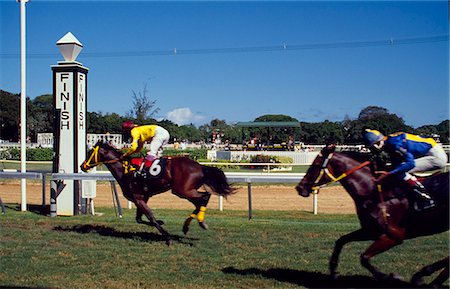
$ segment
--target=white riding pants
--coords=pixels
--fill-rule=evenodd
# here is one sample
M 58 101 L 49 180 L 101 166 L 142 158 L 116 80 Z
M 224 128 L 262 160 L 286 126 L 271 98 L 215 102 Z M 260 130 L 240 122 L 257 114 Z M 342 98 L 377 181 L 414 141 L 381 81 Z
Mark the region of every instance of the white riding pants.
M 419 158 L 415 159 L 415 167 L 409 171 L 409 173 L 422 172 L 436 170 L 444 168 L 446 166 L 448 159 L 447 155 L 441 145 L 437 145 L 430 149 L 427 155 Z
M 163 149 L 161 148 L 165 145 L 169 143 L 170 136 L 169 132 L 165 129 L 161 127 L 157 127 L 155 132 L 155 136 L 152 139 L 150 143 L 150 148 L 148 152 L 147 151 L 147 156 L 160 157 L 162 156 Z

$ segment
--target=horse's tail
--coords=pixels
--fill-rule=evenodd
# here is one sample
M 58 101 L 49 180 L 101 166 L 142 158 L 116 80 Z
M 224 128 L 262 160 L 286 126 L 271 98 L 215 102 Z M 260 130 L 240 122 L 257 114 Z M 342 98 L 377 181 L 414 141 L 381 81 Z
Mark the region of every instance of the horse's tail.
M 235 193 L 236 189 L 229 185 L 227 181 L 226 177 L 224 173 L 221 169 L 215 167 L 205 166 L 203 164 L 202 169 L 204 175 L 203 180 L 204 184 L 208 186 L 217 194 L 225 197 L 231 194 Z

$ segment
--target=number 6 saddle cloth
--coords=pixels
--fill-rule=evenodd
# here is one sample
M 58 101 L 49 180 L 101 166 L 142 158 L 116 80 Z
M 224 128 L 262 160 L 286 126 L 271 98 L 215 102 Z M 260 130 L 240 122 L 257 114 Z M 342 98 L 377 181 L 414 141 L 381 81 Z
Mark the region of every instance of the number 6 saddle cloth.
M 163 177 L 164 170 L 166 165 L 167 160 L 166 156 L 162 158 L 159 158 L 152 161 L 149 161 L 144 158 L 133 158 L 128 162 L 124 164 L 125 174 L 134 173 L 140 172 L 140 177 L 149 178 L 159 178 Z

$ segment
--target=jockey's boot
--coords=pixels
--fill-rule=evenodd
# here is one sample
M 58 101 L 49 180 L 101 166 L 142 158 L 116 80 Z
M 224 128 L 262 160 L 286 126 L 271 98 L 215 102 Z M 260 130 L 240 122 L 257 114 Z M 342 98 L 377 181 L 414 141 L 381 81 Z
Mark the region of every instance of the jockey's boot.
M 414 208 L 416 211 L 420 211 L 424 210 L 429 209 L 435 206 L 435 203 L 431 196 L 427 193 L 425 188 L 421 182 L 417 180 L 417 178 L 413 176 L 414 177 L 412 177 L 406 181 L 410 187 L 414 194 Z
M 145 159 L 140 166 L 139 169 L 134 172 L 134 176 L 137 178 L 144 178 L 146 177 L 145 168 Z

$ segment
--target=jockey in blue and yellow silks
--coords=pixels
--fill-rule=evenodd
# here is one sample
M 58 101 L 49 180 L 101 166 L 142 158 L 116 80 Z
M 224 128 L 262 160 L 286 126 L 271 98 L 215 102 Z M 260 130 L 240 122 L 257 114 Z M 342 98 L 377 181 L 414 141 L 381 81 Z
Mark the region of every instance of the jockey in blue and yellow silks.
M 423 138 L 419 136 L 402 132 L 392 134 L 386 137 L 378 131 L 367 129 L 364 135 L 365 144 L 370 148 L 372 152 L 378 153 L 384 151 L 388 153 L 392 161 L 393 168 L 390 172 L 382 174 L 376 181 L 380 182 L 386 177 L 390 175 L 397 175 L 407 182 L 413 190 L 421 197 L 421 201 L 423 205 L 423 209 L 429 208 L 434 206 L 434 202 L 431 197 L 426 193 L 425 189 L 415 176 L 411 175 L 410 173 L 431 171 L 444 168 L 447 162 L 447 156 L 443 148 L 439 145 L 431 138 Z
M 126 121 L 122 124 L 122 128 L 125 134 L 131 135 L 132 139 L 131 147 L 124 153 L 123 157 L 126 157 L 141 151 L 145 143 L 146 142 L 150 142 L 150 148 L 147 153 L 146 160 L 151 161 L 157 158 L 162 156 L 162 146 L 168 143 L 170 138 L 168 131 L 161 127 L 156 125 L 145 125 L 139 126 L 135 125 L 132 121 Z

